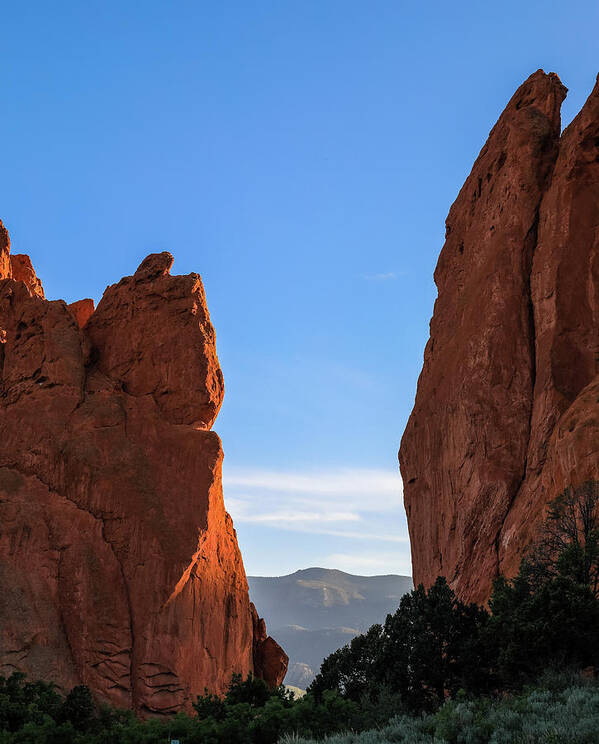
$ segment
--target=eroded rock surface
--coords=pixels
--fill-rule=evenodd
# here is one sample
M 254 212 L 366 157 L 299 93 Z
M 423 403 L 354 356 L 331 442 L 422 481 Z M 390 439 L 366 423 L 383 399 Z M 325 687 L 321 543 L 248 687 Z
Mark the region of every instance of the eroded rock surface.
M 0 229 L 0 333 L 0 585 L 0 675 L 17 669 L 67 688 L 86 683 L 99 698 L 147 714 L 163 714 L 190 708 L 191 701 L 206 689 L 223 692 L 233 673 L 255 672 L 274 685 L 283 681 L 288 658 L 266 632 L 249 600 L 247 582 L 232 522 L 224 507 L 221 478 L 222 448 L 218 435 L 210 429 L 223 399 L 223 383 L 200 276 L 170 276 L 171 254 L 148 256 L 135 274 L 108 288 L 94 313 L 91 300 L 67 306 L 63 301 L 46 301 L 30 262 L 19 259 L 20 274 L 10 262 L 8 235 Z
M 599 249 L 599 90 L 597 86 L 578 116 L 560 137 L 560 106 L 566 92 L 556 75 L 536 72 L 518 89 L 493 129 L 447 218 L 447 236 L 434 277 L 439 290 L 413 412 L 401 442 L 400 459 L 411 540 L 415 583 L 431 584 L 438 574 L 445 575 L 463 599 L 485 601 L 498 572 L 513 574 L 544 515 L 546 505 L 568 485 L 577 485 L 599 471 L 599 445 L 592 445 L 597 413 L 590 391 L 598 373 Z

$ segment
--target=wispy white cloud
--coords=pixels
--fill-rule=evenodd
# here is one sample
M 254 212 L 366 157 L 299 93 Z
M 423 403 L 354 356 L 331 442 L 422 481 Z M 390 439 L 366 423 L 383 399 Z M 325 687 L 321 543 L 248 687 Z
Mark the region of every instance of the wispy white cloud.
M 376 532 L 372 532 L 335 530 L 331 529 L 326 531 L 312 532 L 312 534 L 322 534 L 354 540 L 373 541 L 391 543 L 399 543 L 409 545 L 409 539 L 407 535 L 390 533 L 385 533 L 384 531 Z
M 224 476 L 225 486 L 241 486 L 245 488 L 259 488 L 265 490 L 271 490 L 300 493 L 343 495 L 359 493 L 396 494 L 401 493 L 401 479 L 398 472 L 373 469 L 354 469 L 347 468 L 327 471 L 316 471 L 308 472 L 246 469 L 226 472 Z
M 359 522 L 361 518 L 358 514 L 350 512 L 335 512 L 299 510 L 278 510 L 268 513 L 249 513 L 249 503 L 240 499 L 228 498 L 229 509 L 237 514 L 237 520 L 250 523 L 273 524 L 288 524 L 311 523 L 320 524 L 324 522 Z
M 335 553 L 327 555 L 320 560 L 323 565 L 333 567 L 353 573 L 362 573 L 367 574 L 387 572 L 397 573 L 403 575 L 411 575 L 411 564 L 408 555 L 402 556 L 398 553 L 380 552 L 376 554 L 358 555 L 354 553 Z
M 307 472 L 257 469 L 225 470 L 223 479 L 226 504 L 236 524 L 248 523 L 284 530 L 345 538 L 349 540 L 374 540 L 389 543 L 408 543 L 402 504 L 402 483 L 398 472 L 391 470 L 345 468 Z
M 384 273 L 367 274 L 363 275 L 363 279 L 370 281 L 389 281 L 397 279 L 398 275 L 396 272 L 382 272 Z
M 411 574 L 409 541 L 402 496 L 402 484 L 399 472 L 392 464 L 388 469 L 344 467 L 313 470 L 252 468 L 230 468 L 226 462 L 223 474 L 225 503 L 238 529 L 248 572 L 258 575 L 278 575 L 312 565 L 320 565 L 359 574 L 399 573 L 407 575 Z M 276 568 L 272 568 L 272 558 L 267 559 L 265 547 L 271 539 L 277 546 Z M 281 550 L 281 544 L 289 548 Z

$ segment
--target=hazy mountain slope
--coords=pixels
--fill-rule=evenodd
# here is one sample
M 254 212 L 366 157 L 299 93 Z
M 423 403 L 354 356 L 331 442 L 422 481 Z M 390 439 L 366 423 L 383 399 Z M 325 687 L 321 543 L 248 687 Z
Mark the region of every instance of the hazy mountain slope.
M 388 613 L 396 610 L 403 594 L 412 588 L 412 577 L 389 575 L 368 577 L 351 575 L 337 570 L 318 568 L 308 568 L 283 577 L 248 577 L 251 598 L 268 624 L 271 633 L 289 655 L 289 671 L 284 682 L 305 688 L 317 673 L 323 658 L 375 623 L 383 621 Z

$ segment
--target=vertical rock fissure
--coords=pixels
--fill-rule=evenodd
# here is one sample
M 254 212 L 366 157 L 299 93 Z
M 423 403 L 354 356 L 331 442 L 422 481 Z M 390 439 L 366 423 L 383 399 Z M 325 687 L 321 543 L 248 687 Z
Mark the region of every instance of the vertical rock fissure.
M 49 482 L 40 477 L 38 473 L 15 462 L 10 462 L 2 467 L 14 471 L 27 478 L 33 478 L 43 485 L 49 493 L 63 498 L 79 510 L 89 515 L 100 523 L 102 539 L 111 551 L 119 568 L 127 601 L 130 620 L 131 651 L 130 658 L 131 691 L 133 706 L 136 711 L 133 677 L 134 632 L 132 610 L 128 585 L 125 577 L 124 570 L 113 545 L 105 534 L 105 521 L 103 516 L 83 506 L 69 496 L 67 491 L 59 490 Z M 65 612 L 62 603 L 62 594 L 59 599 L 60 609 L 59 616 L 62 630 L 71 656 L 73 667 L 81 679 L 81 670 L 78 666 L 73 655 L 72 647 L 64 617 Z M 56 550 L 60 553 L 58 564 L 57 577 L 60 583 L 62 577 L 62 570 L 63 556 L 65 548 L 57 546 Z M 53 543 L 57 542 L 53 536 Z
M 73 669 L 77 670 L 77 666 L 72 647 L 69 641 L 69 635 L 65 619 L 65 612 L 63 598 L 61 592 L 59 599 L 59 611 L 58 615 L 61 632 L 64 636 L 70 657 Z M 60 586 L 64 579 L 62 569 L 65 547 L 56 545 L 57 541 L 49 525 L 48 526 L 49 531 L 52 536 L 52 541 L 55 543 L 57 552 L 60 554 L 57 563 L 57 581 Z
M 525 277 L 526 277 L 525 288 L 527 295 L 527 301 L 530 374 L 530 406 L 527 430 L 527 443 L 530 442 L 534 404 L 534 393 L 536 381 L 536 334 L 531 282 L 533 261 L 538 242 L 538 232 L 542 194 L 535 212 L 533 223 L 527 233 L 524 243 Z M 511 509 L 527 477 L 529 449 L 527 445 L 521 476 L 512 492 L 511 497 L 497 531 L 494 542 L 494 546 L 496 557 L 496 576 L 501 575 L 500 543 L 504 527 Z
M 106 536 L 105 527 L 106 526 L 104 517 L 91 514 L 101 521 L 102 527 L 101 526 L 102 537 L 106 544 L 110 547 L 119 568 L 129 617 L 129 628 L 131 648 L 129 664 L 130 680 L 131 701 L 133 710 L 138 711 L 140 707 L 139 679 L 137 672 L 136 646 L 135 639 L 135 626 L 129 585 L 125 573 L 123 565 L 114 546 Z

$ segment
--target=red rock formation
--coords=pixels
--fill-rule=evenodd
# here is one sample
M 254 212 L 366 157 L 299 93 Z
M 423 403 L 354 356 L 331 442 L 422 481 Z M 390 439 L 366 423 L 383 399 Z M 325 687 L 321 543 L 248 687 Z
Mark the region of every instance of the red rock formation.
M 29 256 L 22 254 L 14 254 L 10 256 L 11 275 L 14 280 L 23 282 L 27 285 L 31 292 L 39 296 L 44 300 L 44 291 L 40 279 L 37 277 Z
M 414 408 L 402 440 L 400 458 L 411 539 L 415 582 L 430 585 L 438 574 L 446 575 L 461 598 L 484 601 L 498 572 L 513 574 L 543 517 L 546 505 L 567 485 L 576 485 L 599 470 L 590 435 L 597 416 L 590 391 L 598 370 L 599 182 L 599 92 L 597 87 L 580 114 L 560 138 L 559 108 L 566 92 L 556 75 L 536 72 L 518 90 L 493 129 L 447 219 L 447 238 L 434 276 L 439 290 Z M 578 436 L 562 428 L 574 411 Z
M 10 255 L 10 241 L 8 232 L 0 220 L 0 280 L 7 278 L 10 278 L 11 274 Z
M 101 699 L 148 714 L 170 713 L 185 708 L 206 688 L 222 693 L 233 673 L 259 672 L 271 685 L 283 681 L 287 657 L 257 624 L 232 523 L 224 508 L 221 478 L 222 449 L 218 436 L 210 430 L 222 401 L 223 385 L 211 324 L 199 275 L 170 277 L 171 255 L 148 256 L 135 274 L 108 288 L 95 313 L 89 305 L 45 301 L 30 279 L 6 278 L 0 281 L 0 422 L 0 582 L 4 600 L 0 605 L 0 674 L 17 669 L 67 688 L 83 682 Z
M 250 605 L 252 615 L 254 647 L 253 646 L 254 671 L 256 675 L 266 680 L 278 678 L 281 668 L 287 670 L 288 662 L 288 657 L 278 644 L 272 637 L 268 636 L 264 619 L 260 618 L 252 602 Z
M 70 312 L 73 316 L 79 328 L 83 328 L 95 310 L 95 305 L 93 299 L 86 298 L 72 303 L 67 306 Z
M 588 394 L 596 387 L 599 370 L 599 78 L 594 90 L 578 115 L 562 134 L 558 156 L 550 185 L 541 202 L 538 242 L 531 275 L 531 297 L 534 313 L 536 372 L 526 478 L 515 499 L 500 537 L 500 557 L 503 569 L 514 573 L 523 550 L 532 538 L 547 502 L 569 485 L 578 485 L 588 478 L 599 478 L 599 456 L 596 437 L 597 397 Z

